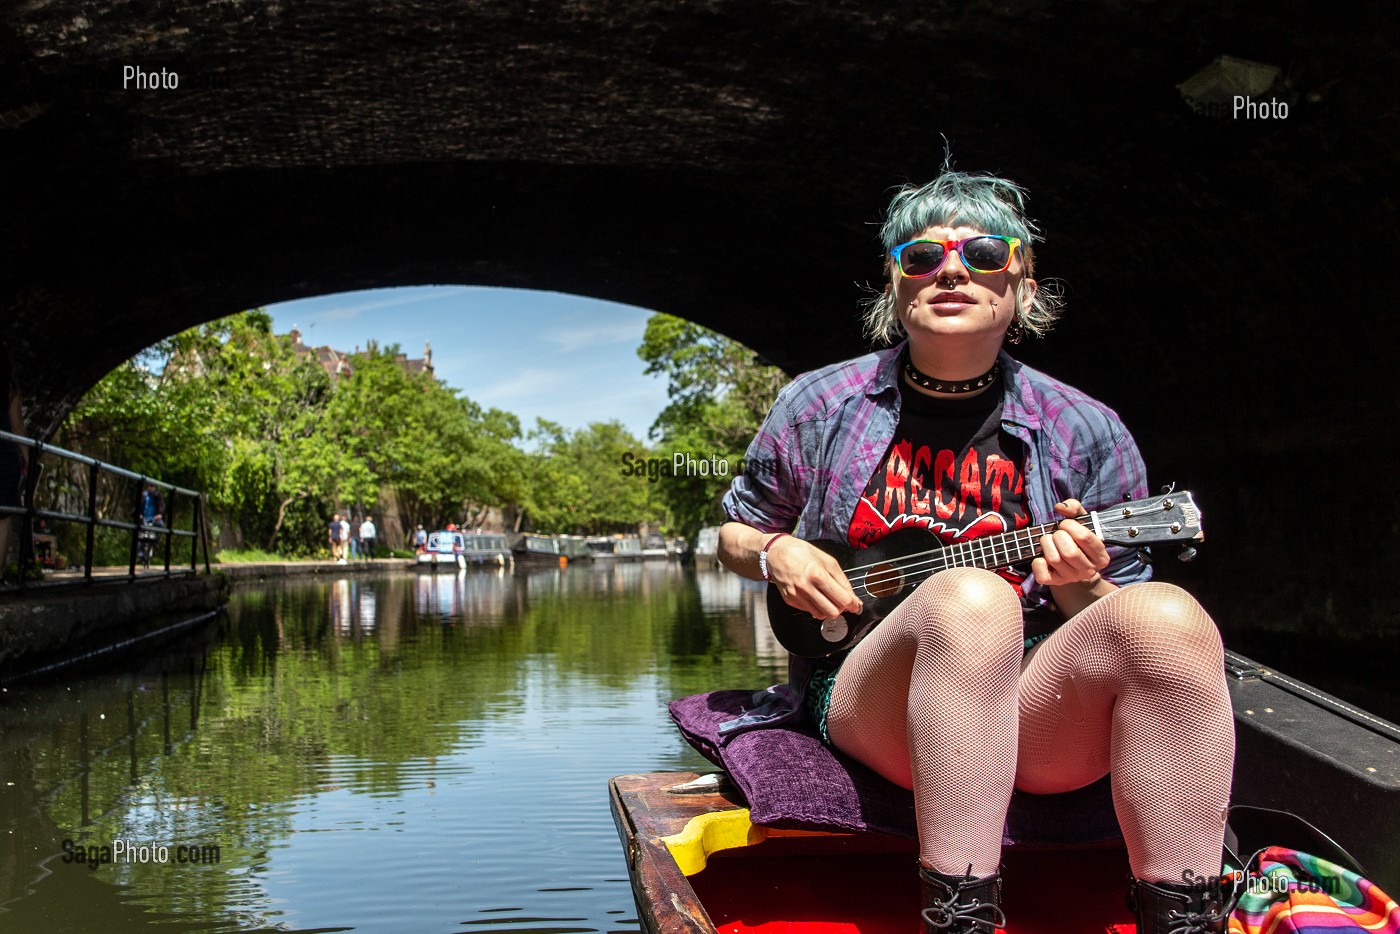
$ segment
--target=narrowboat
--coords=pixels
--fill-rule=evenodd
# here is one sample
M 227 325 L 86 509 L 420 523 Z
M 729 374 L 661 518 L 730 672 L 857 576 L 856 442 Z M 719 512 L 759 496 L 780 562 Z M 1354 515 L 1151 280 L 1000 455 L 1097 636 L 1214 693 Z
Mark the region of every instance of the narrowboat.
M 642 558 L 642 546 L 639 536 L 612 535 L 614 536 L 593 536 L 586 539 L 587 546 L 595 560 L 638 560 Z
M 790 814 L 774 813 L 775 792 L 741 765 L 730 774 L 656 773 L 618 776 L 610 782 L 611 802 L 643 930 L 655 934 L 797 934 L 911 934 L 918 929 L 917 851 L 910 827 L 881 833 L 812 824 L 822 805 L 807 798 Z M 1354 868 L 1390 894 L 1400 890 L 1400 727 L 1233 652 L 1226 652 L 1226 670 L 1238 730 L 1231 825 L 1234 851 L 1247 855 L 1266 845 L 1289 846 Z M 1128 863 L 1108 799 L 1094 805 L 1092 787 L 1065 795 L 1014 795 L 1008 820 L 1003 860 L 1008 934 L 1084 934 L 1119 924 L 1132 931 L 1133 916 L 1124 903 Z M 725 755 L 695 736 L 694 709 L 724 708 L 726 691 L 673 702 L 672 715 L 697 750 L 722 763 Z M 862 795 L 860 820 L 868 823 L 881 805 Z M 1014 826 L 1032 827 L 1038 819 L 1049 834 L 1040 841 Z M 1065 812 L 1096 808 L 1100 817 L 1084 821 Z M 803 782 L 800 763 L 789 768 L 785 783 Z M 773 741 L 790 750 L 791 737 Z
M 536 567 L 548 565 L 559 566 L 562 557 L 559 544 L 554 536 L 530 533 L 523 533 L 516 538 L 511 549 L 514 561 L 517 566 L 531 566 Z
M 592 559 L 592 553 L 584 537 L 575 535 L 556 535 L 555 539 L 557 543 L 559 554 L 565 557 L 571 563 Z
M 593 536 L 586 538 L 586 546 L 595 560 L 604 561 L 613 560 L 617 558 L 614 538 L 606 536 Z
M 663 535 L 652 533 L 641 543 L 641 555 L 644 560 L 665 560 L 671 555 L 667 542 Z
M 506 535 L 498 533 L 467 533 L 463 535 L 464 547 L 463 554 L 468 564 L 504 566 L 512 561 L 512 554 Z
M 439 567 L 445 565 L 457 568 L 465 568 L 466 564 L 464 535 L 460 531 L 450 530 L 439 530 L 430 534 L 423 550 L 418 552 L 415 557 L 415 567 L 435 570 Z

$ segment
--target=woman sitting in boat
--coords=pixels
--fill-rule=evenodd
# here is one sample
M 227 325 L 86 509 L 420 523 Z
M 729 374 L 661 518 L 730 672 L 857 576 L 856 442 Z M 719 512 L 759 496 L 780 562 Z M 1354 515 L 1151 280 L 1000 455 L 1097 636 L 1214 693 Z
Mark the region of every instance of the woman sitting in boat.
M 1233 765 L 1234 733 L 1218 629 L 1197 601 L 1175 586 L 1155 582 L 1132 550 L 1109 548 L 1072 516 L 1146 495 L 1146 474 L 1137 447 L 1113 411 L 1079 391 L 1017 362 L 1002 347 L 1045 332 L 1059 312 L 1058 300 L 1034 280 L 1035 225 L 1025 213 L 1024 190 L 1009 180 L 948 170 L 933 182 L 897 192 L 881 232 L 887 257 L 888 283 L 867 310 L 867 330 L 888 349 L 802 375 L 782 391 L 747 454 L 746 464 L 764 466 L 737 478 L 725 498 L 719 557 L 742 576 L 774 582 L 786 603 L 823 621 L 863 606 L 837 561 L 805 540 L 832 539 L 863 547 L 898 529 L 918 525 L 948 543 L 1062 519 L 1031 564 L 996 573 L 966 566 L 934 573 L 852 649 L 817 664 L 794 659 L 792 681 L 800 707 L 759 712 L 744 727 L 791 720 L 806 708 L 829 744 L 915 794 L 925 931 L 988 932 L 1003 924 L 999 867 L 1003 827 L 1013 788 L 1040 795 L 1075 790 L 1111 773 L 1114 807 L 1128 849 L 1139 934 L 1225 931 L 1222 847 Z

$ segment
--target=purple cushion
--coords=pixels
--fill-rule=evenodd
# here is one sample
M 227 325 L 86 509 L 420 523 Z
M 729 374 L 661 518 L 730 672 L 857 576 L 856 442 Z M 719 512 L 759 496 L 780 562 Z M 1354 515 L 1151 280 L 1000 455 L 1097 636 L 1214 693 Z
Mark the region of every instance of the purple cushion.
M 894 785 L 861 764 L 824 744 L 809 725 L 761 728 L 729 737 L 721 747 L 717 731 L 719 724 L 736 718 L 751 705 L 753 691 L 727 690 L 695 695 L 670 702 L 669 712 L 686 739 L 706 758 L 723 768 L 746 797 L 754 823 L 783 828 L 853 832 L 870 831 L 913 838 L 916 832 L 912 792 Z M 1113 809 L 1108 777 L 1077 791 L 1053 795 L 1013 794 L 1003 835 L 1004 845 L 1070 845 L 1121 839 Z

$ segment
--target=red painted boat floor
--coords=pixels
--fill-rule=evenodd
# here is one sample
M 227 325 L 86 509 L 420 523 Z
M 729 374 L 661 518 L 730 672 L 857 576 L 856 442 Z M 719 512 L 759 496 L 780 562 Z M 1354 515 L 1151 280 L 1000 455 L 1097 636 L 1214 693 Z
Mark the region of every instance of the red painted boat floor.
M 707 868 L 690 880 L 720 934 L 916 934 L 919 921 L 919 890 L 913 856 L 907 853 L 874 853 L 795 857 L 791 854 L 761 855 L 762 846 L 713 856 Z M 1133 921 L 1124 904 L 1128 871 L 1125 853 L 1120 849 L 1103 850 L 1007 851 L 1004 855 L 1004 892 L 1009 934 L 1102 934 L 1108 925 Z

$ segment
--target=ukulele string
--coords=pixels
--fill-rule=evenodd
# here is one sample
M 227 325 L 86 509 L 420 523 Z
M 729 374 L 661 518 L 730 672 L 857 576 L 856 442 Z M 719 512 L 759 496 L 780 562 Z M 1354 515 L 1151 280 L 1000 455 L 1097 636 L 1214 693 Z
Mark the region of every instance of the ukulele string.
M 1008 566 L 1033 557 L 1040 551 L 1037 545 L 1031 554 L 1021 554 L 1019 545 L 1014 559 L 1009 548 L 1000 555 L 983 551 L 979 555 L 969 548 L 966 557 L 971 560 L 959 560 L 965 556 L 947 554 L 954 549 L 949 548 L 919 553 L 894 562 L 885 562 L 863 566 L 869 568 L 879 567 L 881 563 L 891 565 L 890 569 L 870 574 L 864 576 L 864 585 L 868 591 L 892 580 L 899 580 L 919 574 L 931 575 L 946 568 L 964 565 L 977 566 L 977 557 L 991 557 L 994 567 Z M 849 574 L 855 568 L 847 570 L 846 577 L 854 585 L 858 582 Z
M 906 555 L 889 561 L 879 561 L 861 565 L 853 565 L 844 569 L 848 575 L 852 572 L 863 571 L 887 564 L 899 566 L 900 562 L 921 560 L 933 556 L 942 555 L 949 551 L 978 542 L 984 542 L 978 548 L 985 548 L 985 542 L 993 538 L 1009 537 L 1013 538 L 1029 536 L 1031 545 L 1042 535 L 1049 533 L 1059 526 L 1057 522 L 1006 533 L 999 533 L 995 536 L 988 536 L 981 539 L 973 539 Z M 1013 545 L 1012 548 L 1020 549 L 1022 545 Z
M 990 567 L 1001 568 L 1032 558 L 1040 553 L 1039 545 L 1031 540 L 1051 531 L 1055 525 L 1047 525 L 1010 534 L 1017 536 L 1025 535 L 1033 546 L 1033 554 L 1021 555 L 1021 545 L 1016 545 L 1017 556 L 1012 560 L 1009 546 L 999 554 L 996 546 L 988 547 L 984 544 L 976 548 L 966 548 L 968 561 L 960 563 L 957 559 L 962 556 L 948 554 L 955 549 L 978 542 L 974 539 L 948 547 L 920 552 L 891 561 L 854 566 L 845 570 L 848 581 L 854 585 L 858 582 L 852 573 L 889 565 L 889 569 L 865 575 L 863 582 L 868 592 L 888 582 L 919 575 L 931 576 L 939 571 L 961 564 L 979 566 L 977 558 L 988 558 L 993 562 Z M 1142 532 L 1171 531 L 1171 523 L 1149 523 L 1136 526 Z

